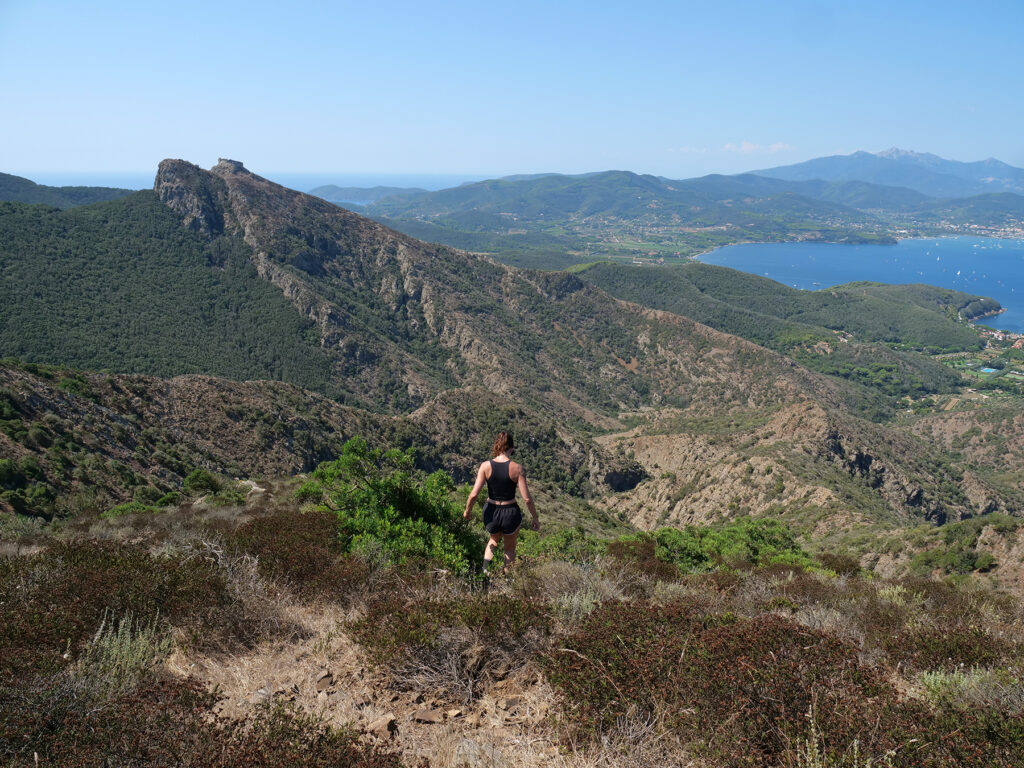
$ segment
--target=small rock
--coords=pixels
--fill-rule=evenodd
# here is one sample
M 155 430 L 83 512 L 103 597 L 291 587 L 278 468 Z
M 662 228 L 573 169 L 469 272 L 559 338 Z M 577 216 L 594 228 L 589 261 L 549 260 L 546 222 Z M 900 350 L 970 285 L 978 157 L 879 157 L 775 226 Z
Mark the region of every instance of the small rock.
M 455 753 L 455 760 L 456 764 L 469 766 L 475 768 L 479 766 L 501 764 L 501 751 L 487 745 L 478 743 L 469 739 L 462 739 L 457 745 Z
M 463 710 L 459 709 L 448 709 L 445 714 L 448 719 L 454 719 L 460 717 L 464 714 Z
M 424 710 L 417 710 L 413 715 L 414 721 L 421 723 L 433 724 L 442 723 L 444 720 L 444 713 L 437 710 Z
M 250 699 L 251 703 L 259 703 L 263 701 L 268 697 L 269 693 L 268 688 L 262 687 L 255 691 Z
M 325 691 L 328 688 L 334 684 L 334 679 L 333 674 L 328 671 L 326 671 L 319 675 L 316 681 L 316 688 L 317 692 Z
M 398 727 L 395 715 L 390 712 L 370 723 L 367 728 L 368 732 L 382 739 L 392 739 L 397 733 Z
M 514 708 L 519 705 L 520 700 L 516 697 L 501 698 L 497 702 L 497 707 L 506 711 Z

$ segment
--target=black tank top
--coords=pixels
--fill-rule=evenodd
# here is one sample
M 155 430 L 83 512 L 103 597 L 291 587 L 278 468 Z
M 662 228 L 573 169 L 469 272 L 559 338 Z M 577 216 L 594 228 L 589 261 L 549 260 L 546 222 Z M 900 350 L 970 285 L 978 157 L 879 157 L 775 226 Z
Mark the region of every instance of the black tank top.
M 516 482 L 510 479 L 509 475 L 510 461 L 498 462 L 491 460 L 491 473 L 487 481 L 489 499 L 496 501 L 510 501 L 515 499 L 516 489 Z

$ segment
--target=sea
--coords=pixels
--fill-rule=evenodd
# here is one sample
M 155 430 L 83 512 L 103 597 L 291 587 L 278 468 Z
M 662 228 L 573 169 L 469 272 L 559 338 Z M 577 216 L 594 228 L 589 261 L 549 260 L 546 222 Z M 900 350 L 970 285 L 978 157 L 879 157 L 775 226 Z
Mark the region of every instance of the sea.
M 995 299 L 1006 309 L 1004 313 L 981 320 L 983 324 L 1002 330 L 1024 333 L 1024 240 L 963 237 L 904 239 L 893 245 L 858 245 L 815 243 L 790 243 L 744 244 L 722 247 L 698 257 L 700 261 L 767 277 L 787 285 L 806 290 L 818 290 L 853 281 L 870 281 L 894 284 L 921 283 L 958 290 Z

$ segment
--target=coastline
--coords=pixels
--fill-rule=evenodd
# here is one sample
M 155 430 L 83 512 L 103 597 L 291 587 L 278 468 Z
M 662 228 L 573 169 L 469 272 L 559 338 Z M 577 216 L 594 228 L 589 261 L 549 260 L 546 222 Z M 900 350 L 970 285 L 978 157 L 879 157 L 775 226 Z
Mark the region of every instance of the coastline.
M 966 322 L 970 324 L 974 324 L 983 319 L 991 317 L 996 317 L 1007 312 L 1007 308 L 1000 304 L 1000 308 L 992 311 L 967 318 Z M 1020 332 L 1012 331 L 1011 332 L 1019 333 Z
M 741 245 L 800 245 L 815 244 L 819 245 L 886 246 L 898 245 L 906 241 L 953 240 L 961 238 L 976 238 L 988 240 L 1001 240 L 1010 241 L 1024 245 L 1024 238 L 1019 235 L 1007 233 L 987 233 L 973 232 L 971 233 L 957 233 L 937 235 L 919 235 L 893 236 L 893 242 L 848 242 L 811 240 L 789 241 L 765 240 L 742 240 L 714 247 L 686 257 L 687 259 L 695 261 L 716 251 Z
M 923 284 L 996 300 L 1001 308 L 964 320 L 971 323 L 991 321 L 996 330 L 1024 334 L 1024 239 L 1018 237 L 1000 238 L 975 233 L 924 237 L 901 237 L 895 250 L 835 248 L 848 243 L 796 242 L 743 242 L 708 249 L 690 258 L 701 263 L 723 266 L 770 279 L 800 290 L 823 290 L 846 283 L 864 281 L 894 285 Z M 732 253 L 716 253 L 739 245 L 747 246 Z

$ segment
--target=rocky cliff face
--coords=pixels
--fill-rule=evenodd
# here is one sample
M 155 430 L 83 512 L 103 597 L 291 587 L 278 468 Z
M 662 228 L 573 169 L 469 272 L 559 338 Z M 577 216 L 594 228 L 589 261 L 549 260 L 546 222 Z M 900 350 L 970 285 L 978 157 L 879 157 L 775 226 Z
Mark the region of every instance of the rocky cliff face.
M 891 524 L 941 524 L 998 511 L 1009 511 L 1014 499 L 974 472 L 963 472 L 944 449 L 894 429 L 837 413 L 810 401 L 772 409 L 735 411 L 727 417 L 695 418 L 668 413 L 641 428 L 600 438 L 602 444 L 632 453 L 650 477 L 630 491 L 606 499 L 608 510 L 626 515 L 634 524 L 646 528 L 667 524 L 707 523 L 739 514 L 785 513 L 796 519 L 816 519 L 814 530 L 819 536 L 884 520 Z
M 154 185 L 154 190 L 162 201 L 179 215 L 186 227 L 211 236 L 222 234 L 225 229 L 225 212 L 228 206 L 228 194 L 226 185 L 218 178 L 183 160 L 167 159 L 160 163 Z

